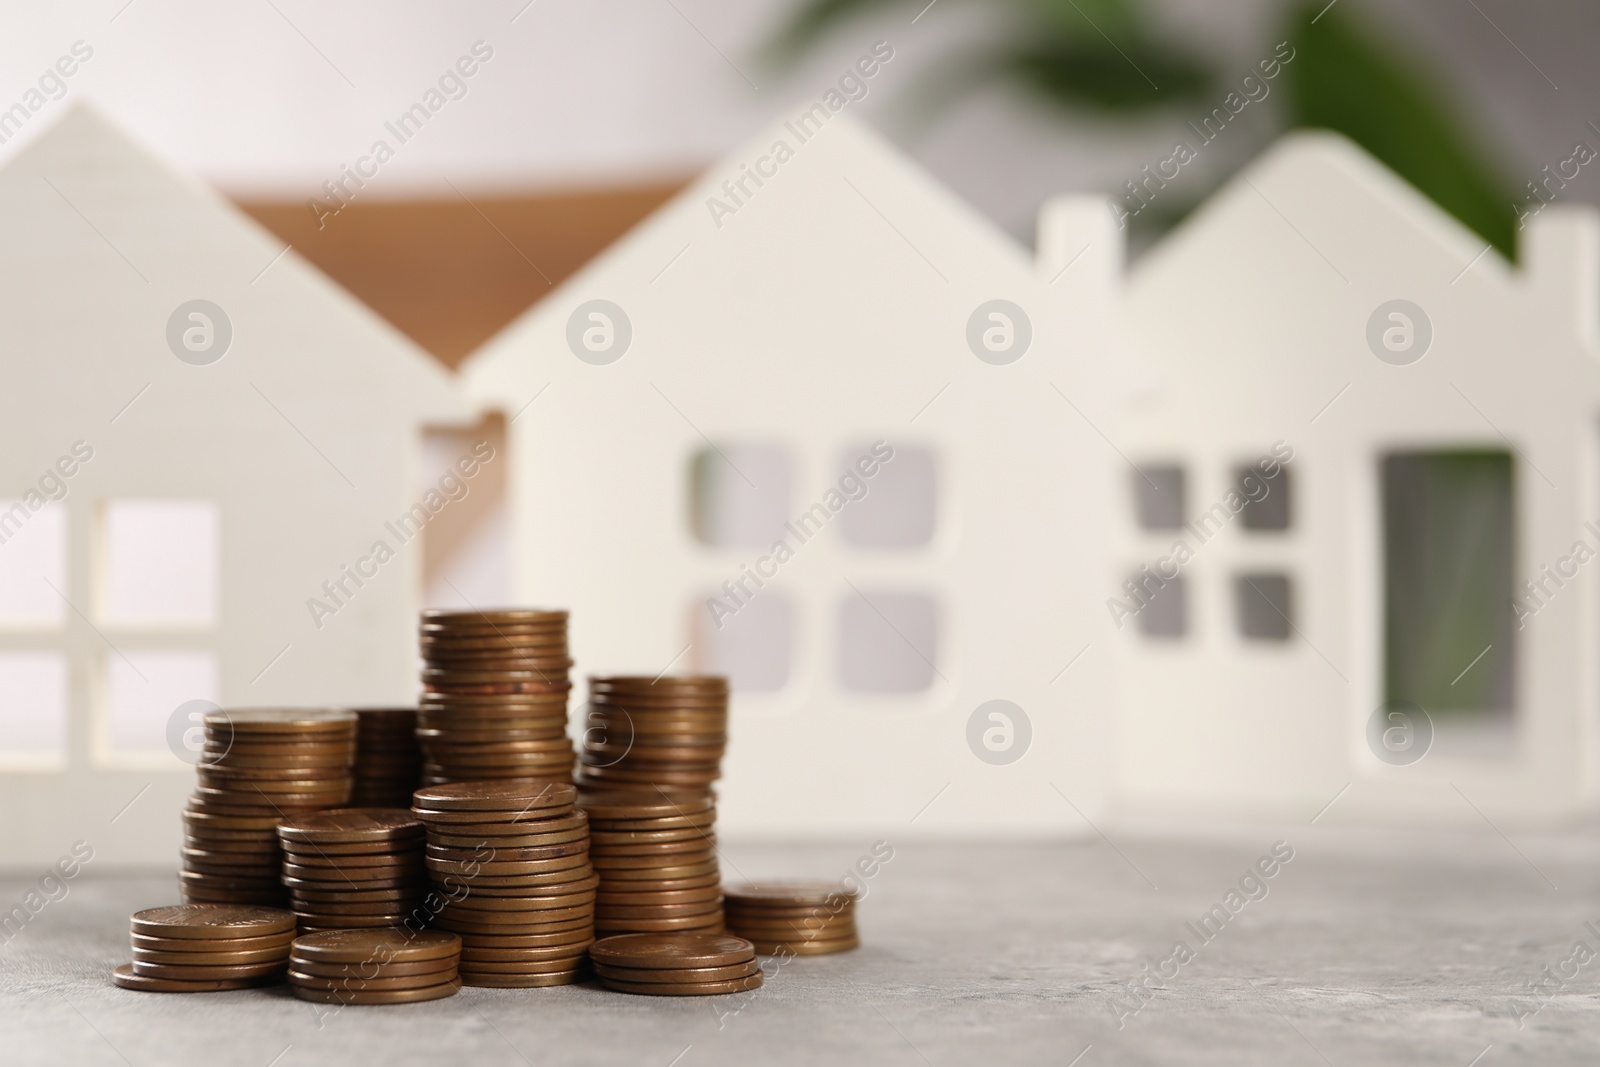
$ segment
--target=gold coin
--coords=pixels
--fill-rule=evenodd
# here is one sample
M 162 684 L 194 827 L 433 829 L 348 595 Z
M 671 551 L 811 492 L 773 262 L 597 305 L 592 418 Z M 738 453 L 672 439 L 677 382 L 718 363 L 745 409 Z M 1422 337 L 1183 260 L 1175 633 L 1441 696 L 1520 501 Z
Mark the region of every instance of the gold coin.
M 486 949 L 506 951 L 556 949 L 563 948 L 576 942 L 591 943 L 594 938 L 591 930 L 583 922 L 566 924 L 570 929 L 559 929 L 544 933 L 520 935 L 489 935 L 466 932 L 460 934 L 463 944 L 463 955 L 470 950 L 475 953 Z
M 456 971 L 455 957 L 443 959 L 408 962 L 387 962 L 367 961 L 359 963 L 331 964 L 296 958 L 291 958 L 291 969 L 305 975 L 324 978 L 350 978 L 364 980 L 381 977 L 428 975 L 438 975 L 441 979 Z
M 293 929 L 282 933 L 255 937 L 203 939 L 162 937 L 134 933 L 130 935 L 132 948 L 164 952 L 198 953 L 215 951 L 222 953 L 280 949 L 287 950 L 295 935 Z
M 601 981 L 609 989 L 629 993 L 660 996 L 696 996 L 728 994 L 753 990 L 763 985 L 763 976 L 759 970 L 748 977 L 714 982 L 674 983 L 642 983 L 602 977 Z
M 554 974 L 524 975 L 512 975 L 463 972 L 461 978 L 464 985 L 485 988 L 526 988 L 547 987 L 577 983 L 587 972 L 587 968 L 579 967 L 570 971 Z
M 292 947 L 293 958 L 332 963 L 359 963 L 369 960 L 405 962 L 450 958 L 459 954 L 461 942 L 455 935 L 434 930 L 414 931 L 397 929 L 384 931 L 372 930 L 331 931 L 297 938 Z
M 759 955 L 797 955 L 806 956 L 831 954 L 852 950 L 859 947 L 860 941 L 856 938 L 817 941 L 768 941 L 764 940 L 752 942 Z
M 597 913 L 607 921 L 639 919 L 666 919 L 705 915 L 711 913 L 721 913 L 721 899 L 717 898 L 707 901 L 671 904 L 625 905 L 596 903 Z
M 596 963 L 594 967 L 597 975 L 604 978 L 643 983 L 693 983 L 723 981 L 749 977 L 761 971 L 759 961 L 752 959 L 747 962 L 728 966 L 680 969 L 658 968 L 632 968 Z
M 721 898 L 721 888 L 714 884 L 700 888 L 677 890 L 648 890 L 640 892 L 614 892 L 614 886 L 603 886 L 596 896 L 597 905 L 603 909 L 615 906 L 628 907 L 647 905 L 669 905 L 690 904 L 717 900 Z
M 725 888 L 725 893 L 731 903 L 755 906 L 804 905 L 829 905 L 843 899 L 854 903 L 858 896 L 857 891 L 839 882 L 793 880 L 795 881 L 772 880 L 761 882 L 736 884 Z
M 723 932 L 725 928 L 720 910 L 699 915 L 657 919 L 643 918 L 614 918 L 605 914 L 596 914 L 595 925 L 597 934 L 606 936 L 646 932 L 677 932 L 702 931 Z
M 357 720 L 355 713 L 344 709 L 285 708 L 238 708 L 214 710 L 205 714 L 202 720 L 206 727 L 231 726 L 235 732 L 268 733 L 319 733 L 353 731 Z
M 133 913 L 130 926 L 134 933 L 171 938 L 194 939 L 235 938 L 280 933 L 294 929 L 293 917 L 289 912 L 276 909 L 247 906 L 189 904 L 154 908 Z
M 296 987 L 317 990 L 341 990 L 353 992 L 363 992 L 385 990 L 407 990 L 428 988 L 457 979 L 455 968 L 430 974 L 398 975 L 383 975 L 375 978 L 331 977 L 313 975 L 290 968 L 288 975 L 289 982 Z
M 580 930 L 588 931 L 592 935 L 594 927 L 592 914 L 557 922 L 546 922 L 522 924 L 490 924 L 469 923 L 441 916 L 435 920 L 441 929 L 461 934 L 500 939 L 567 933 Z
M 272 948 L 246 951 L 218 951 L 180 952 L 156 950 L 135 946 L 131 949 L 134 962 L 174 965 L 227 966 L 282 962 L 288 959 L 288 944 Z
M 702 851 L 715 848 L 717 841 L 715 833 L 708 832 L 695 838 L 664 842 L 656 841 L 600 844 L 592 842 L 592 850 L 595 855 L 611 857 L 628 856 L 651 856 L 668 857 L 678 853 Z
M 471 969 L 473 964 L 487 962 L 525 962 L 584 957 L 588 946 L 594 941 L 593 936 L 587 936 L 579 940 L 543 948 L 463 948 L 461 963 Z
M 692 867 L 715 862 L 715 853 L 713 849 L 704 846 L 692 850 L 652 855 L 614 855 L 606 853 L 591 853 L 591 864 L 605 876 L 609 876 L 614 872 L 627 872 Z
M 287 969 L 287 958 L 280 958 L 271 962 L 233 965 L 172 965 L 147 962 L 136 959 L 130 964 L 135 974 L 147 977 L 186 980 L 200 980 L 250 978 L 280 975 Z
M 621 967 L 652 968 L 681 968 L 723 966 L 748 962 L 755 954 L 750 942 L 738 937 L 717 933 L 634 933 L 604 938 L 592 945 L 589 953 L 595 962 Z
M 418 989 L 361 991 L 312 989 L 304 986 L 290 984 L 295 996 L 311 1001 L 352 1005 L 412 1003 L 449 997 L 458 992 L 462 984 L 460 977 L 447 982 Z
M 541 921 L 541 917 L 555 911 L 564 911 L 568 909 L 581 909 L 592 914 L 595 904 L 593 891 L 560 897 L 532 898 L 490 898 L 471 896 L 460 902 L 448 904 L 440 910 L 469 921 L 504 922 L 520 923 Z
M 182 993 L 222 991 L 249 988 L 275 983 L 281 980 L 281 976 L 277 974 L 235 979 L 164 979 L 141 975 L 135 972 L 131 964 L 122 964 L 113 970 L 113 982 L 120 987 L 141 991 Z
M 305 842 L 313 844 L 334 843 L 395 842 L 422 838 L 425 827 L 406 809 L 348 808 L 297 816 L 279 823 L 278 833 L 283 842 Z

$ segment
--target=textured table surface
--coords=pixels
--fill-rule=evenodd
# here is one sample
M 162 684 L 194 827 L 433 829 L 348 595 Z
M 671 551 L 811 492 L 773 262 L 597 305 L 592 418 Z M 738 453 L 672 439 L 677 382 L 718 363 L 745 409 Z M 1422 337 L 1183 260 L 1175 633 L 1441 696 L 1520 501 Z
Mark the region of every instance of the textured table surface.
M 755 993 L 722 998 L 648 999 L 587 986 L 524 991 L 469 989 L 445 1001 L 402 1007 L 350 1007 L 326 1017 L 282 988 L 198 995 L 142 994 L 114 988 L 108 972 L 127 958 L 127 916 L 131 910 L 175 901 L 172 875 L 87 870 L 0 950 L 0 1064 L 297 1067 L 312 1064 L 632 1064 L 655 1067 L 707 1064 L 1274 1064 L 1593 1064 L 1600 1058 L 1600 959 L 1573 952 L 1577 941 L 1600 954 L 1600 835 L 1591 829 L 1544 835 L 1514 831 L 1408 833 L 1302 826 L 1122 830 L 1067 844 L 899 844 L 860 905 L 864 947 L 846 955 L 792 961 Z M 827 846 L 729 846 L 723 867 L 728 876 L 825 875 L 842 871 L 870 847 L 865 841 Z M 1269 879 L 1247 880 L 1230 915 L 1226 895 L 1281 839 L 1295 852 Z M 36 878 L 0 878 L 0 902 L 20 901 Z M 1215 904 L 1226 918 L 1205 941 L 1191 927 Z M 1128 986 L 1162 970 L 1175 977 L 1151 979 L 1137 998 Z M 1193 956 L 1168 963 L 1181 939 Z

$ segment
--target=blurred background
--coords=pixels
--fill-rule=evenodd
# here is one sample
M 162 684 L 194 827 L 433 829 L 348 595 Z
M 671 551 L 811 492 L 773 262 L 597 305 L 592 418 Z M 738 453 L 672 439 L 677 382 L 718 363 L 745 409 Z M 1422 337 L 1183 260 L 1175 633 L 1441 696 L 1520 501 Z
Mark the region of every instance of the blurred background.
M 12 8 L 3 15 L 0 57 L 0 165 L 51 125 L 74 98 L 86 100 L 159 156 L 199 176 L 451 368 L 720 157 L 804 100 L 814 100 L 879 41 L 894 53 L 852 109 L 1024 246 L 1044 200 L 1067 191 L 1105 192 L 1129 229 L 1135 258 L 1288 128 L 1319 125 L 1344 133 L 1513 258 L 1519 217 L 1545 198 L 1600 204 L 1600 174 L 1579 149 L 1600 144 L 1600 6 L 1567 0 L 1522 6 L 1505 0 L 1418 0 L 1411 2 L 1227 0 L 499 0 L 443 5 L 256 0 L 223 6 L 188 0 L 111 0 Z M 1494 598 L 1465 603 L 1451 577 L 1509 555 L 1510 524 L 1473 520 L 1508 512 L 1493 458 L 1458 457 L 1448 479 L 1397 469 L 1387 483 L 1427 538 L 1429 568 L 1408 559 L 1404 530 L 1390 539 L 1389 569 L 1421 574 L 1407 601 L 1433 621 L 1430 646 L 1390 649 L 1387 691 L 1439 706 L 1424 684 L 1481 647 L 1500 610 Z M 428 530 L 425 571 L 431 605 L 509 601 L 509 531 L 498 464 L 466 502 Z M 1512 662 L 1496 653 L 1450 701 L 1491 717 L 1509 703 Z M 494 421 L 464 434 L 435 434 L 424 480 L 479 437 L 501 440 Z M 431 92 L 447 97 L 424 126 L 397 137 L 396 123 Z M 365 179 L 350 174 L 380 138 L 396 147 Z M 1141 176 L 1176 165 L 1179 171 L 1152 197 Z M 50 73 L 64 55 L 77 57 L 69 78 Z M 477 57 L 470 77 L 453 72 L 465 55 Z M 1192 158 L 1174 158 L 1177 143 L 1200 146 Z M 720 666 L 761 676 L 760 662 Z
M 1136 253 L 1289 126 L 1339 128 L 1509 253 L 1527 185 L 1571 157 L 1576 141 L 1600 142 L 1600 72 L 1591 56 L 1600 35 L 1600 8 L 1573 0 L 1526 5 L 1502 0 L 1415 0 L 1408 2 L 1229 0 L 503 0 L 437 5 L 258 0 L 221 6 L 190 0 L 108 0 L 92 3 L 13 6 L 0 36 L 0 107 L 20 99 L 77 40 L 93 52 L 66 84 L 159 154 L 209 181 L 447 364 L 453 365 L 710 163 L 803 97 L 819 94 L 873 41 L 887 41 L 896 54 L 854 109 L 999 226 L 1030 244 L 1037 207 L 1056 192 L 1094 190 L 1129 198 L 1124 183 L 1168 157 L 1232 91 L 1245 104 L 1156 200 L 1130 218 Z M 441 111 L 332 216 L 308 207 L 349 167 L 477 41 L 492 54 Z M 15 128 L 0 128 L 0 162 L 48 125 L 56 100 Z M 1277 79 L 1241 85 L 1282 40 L 1297 42 Z M 1600 168 L 1582 168 L 1559 196 L 1593 203 L 1600 195 Z

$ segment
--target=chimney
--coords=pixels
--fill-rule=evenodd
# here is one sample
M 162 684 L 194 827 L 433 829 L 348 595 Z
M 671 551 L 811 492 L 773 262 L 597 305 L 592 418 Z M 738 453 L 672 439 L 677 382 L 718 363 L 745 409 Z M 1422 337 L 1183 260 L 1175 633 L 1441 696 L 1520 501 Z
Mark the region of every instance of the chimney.
M 1045 203 L 1040 211 L 1037 237 L 1036 270 L 1045 283 L 1070 281 L 1073 288 L 1081 292 L 1086 288 L 1095 296 L 1109 298 L 1120 284 L 1125 255 L 1125 236 L 1113 216 L 1109 199 L 1103 196 L 1076 194 L 1055 197 Z
M 1543 208 L 1521 231 L 1518 253 L 1524 284 L 1540 295 L 1548 294 L 1553 303 L 1552 312 L 1564 316 L 1580 339 L 1592 349 L 1600 349 L 1600 213 L 1588 205 L 1556 204 Z

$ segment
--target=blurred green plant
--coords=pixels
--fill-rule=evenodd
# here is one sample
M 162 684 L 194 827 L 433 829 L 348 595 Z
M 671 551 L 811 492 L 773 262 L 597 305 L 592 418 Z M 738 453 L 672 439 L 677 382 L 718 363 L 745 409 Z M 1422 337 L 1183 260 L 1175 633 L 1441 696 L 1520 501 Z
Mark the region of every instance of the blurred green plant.
M 1287 91 L 1277 115 L 1286 128 L 1321 127 L 1341 133 L 1365 149 L 1510 258 L 1514 255 L 1515 219 L 1511 196 L 1473 143 L 1445 98 L 1431 88 L 1438 78 L 1421 73 L 1421 58 L 1389 50 L 1348 5 L 1330 6 L 1319 0 L 1290 9 L 1283 33 L 1296 51 L 1296 60 L 1282 69 Z M 1150 114 L 1179 113 L 1185 106 L 1214 104 L 1232 88 L 1230 75 L 1199 49 L 1158 35 L 1137 0 L 980 0 L 987 8 L 1005 8 L 1003 33 L 991 41 L 969 47 L 943 67 L 919 98 L 937 108 L 982 85 L 997 82 L 1019 86 L 1064 109 L 1123 119 Z M 782 63 L 793 62 L 842 22 L 882 9 L 925 5 L 927 0 L 810 0 L 769 45 L 771 57 Z M 1202 195 L 1183 205 L 1167 204 L 1161 212 L 1142 211 L 1135 221 L 1147 233 L 1172 226 Z

